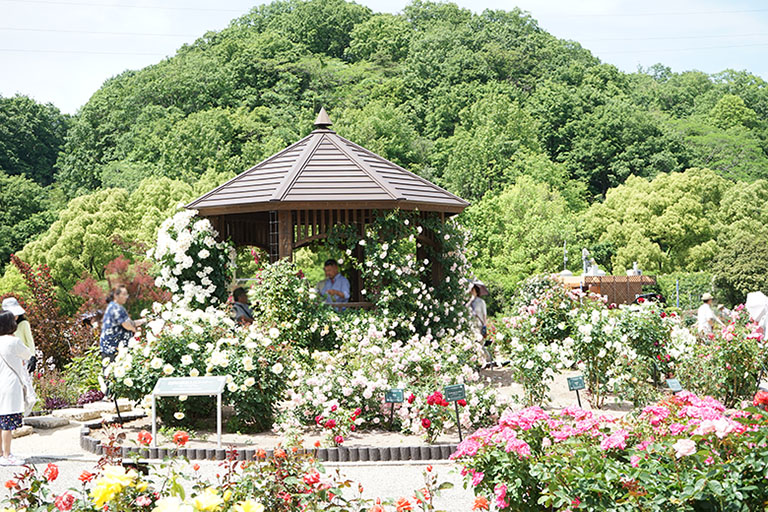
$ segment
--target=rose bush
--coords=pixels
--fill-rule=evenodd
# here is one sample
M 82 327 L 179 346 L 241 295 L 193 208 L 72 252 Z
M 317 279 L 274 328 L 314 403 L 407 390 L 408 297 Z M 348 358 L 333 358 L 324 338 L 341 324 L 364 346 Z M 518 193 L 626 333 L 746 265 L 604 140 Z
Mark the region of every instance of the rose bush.
M 277 327 L 253 323 L 249 328 L 236 327 L 227 311 L 211 308 L 204 311 L 175 307 L 170 303 L 163 306 L 156 303 L 143 336 L 130 342 L 128 347 L 120 350 L 114 363 L 107 370 L 107 376 L 113 378 L 115 394 L 136 400 L 146 399 L 160 377 L 227 376 L 227 385 L 223 398 L 224 403 L 234 405 L 235 421 L 229 428 L 262 430 L 270 428 L 276 405 L 285 387 L 285 368 L 291 363 L 292 345 Z M 169 424 L 188 424 L 191 420 L 213 417 L 213 401 L 208 397 L 158 398 L 158 412 L 163 421 Z
M 506 411 L 494 427 L 477 431 L 460 444 L 452 458 L 462 465 L 467 485 L 472 486 L 477 494 L 495 503 L 498 510 L 523 511 L 554 510 L 649 511 L 762 510 L 768 496 L 764 473 L 768 462 L 768 416 L 756 409 L 727 412 L 723 404 L 709 397 L 702 399 L 691 393 L 683 392 L 622 420 L 612 419 L 576 408 L 567 408 L 557 413 L 547 413 L 535 407 L 516 412 Z
M 762 330 L 750 317 L 743 305 L 735 308 L 725 326 L 711 335 L 708 343 L 695 346 L 683 357 L 676 370 L 676 376 L 685 388 L 698 393 L 705 393 L 716 397 L 730 407 L 737 405 L 741 401 L 750 400 L 758 385 L 758 380 L 762 369 L 768 366 L 768 351 Z
M 163 222 L 158 230 L 156 246 L 148 251 L 147 257 L 159 266 L 159 274 L 155 281 L 156 286 L 167 288 L 173 295 L 173 302 L 195 308 L 200 308 L 223 303 L 229 295 L 228 288 L 232 280 L 234 265 L 232 258 L 232 249 L 229 243 L 215 241 L 218 234 L 213 228 L 209 220 L 196 218 L 197 210 L 181 210 L 172 217 Z
M 363 487 L 353 482 L 329 475 L 312 455 L 302 454 L 298 446 L 284 448 L 278 447 L 270 454 L 259 449 L 250 461 L 237 461 L 233 451 L 217 470 L 216 480 L 206 480 L 200 476 L 200 466 L 179 458 L 167 459 L 163 464 L 153 465 L 149 475 L 142 475 L 134 469 L 126 468 L 119 457 L 104 457 L 93 471 L 83 471 L 79 478 L 83 485 L 55 495 L 50 486 L 58 474 L 57 465 L 49 464 L 41 475 L 34 467 L 27 467 L 4 484 L 10 493 L 1 503 L 5 512 L 40 511 L 86 512 L 101 511 L 124 512 L 132 511 L 173 512 L 296 512 L 361 512 L 374 510 L 380 512 L 435 511 L 434 500 L 442 490 L 452 487 L 450 483 L 441 483 L 430 465 L 424 472 L 424 484 L 409 497 L 366 499 L 362 497 Z
M 427 401 L 436 392 L 441 392 L 446 385 L 464 383 L 467 391 L 467 406 L 461 408 L 460 418 L 463 428 L 476 428 L 493 421 L 499 413 L 499 399 L 492 390 L 482 382 L 476 370 L 480 347 L 474 340 L 464 335 L 440 338 L 415 334 L 403 341 L 396 338 L 396 320 L 382 318 L 375 313 L 361 312 L 351 316 L 345 315 L 341 321 L 345 327 L 336 331 L 342 335 L 338 351 L 328 352 L 315 351 L 306 361 L 297 360 L 293 364 L 286 401 L 281 404 L 281 429 L 287 431 L 300 429 L 302 425 L 323 425 L 316 418 L 329 419 L 335 406 L 346 411 L 361 410 L 354 422 L 355 428 L 389 428 L 390 405 L 384 403 L 384 393 L 391 388 L 404 388 L 406 400 L 401 404 L 396 404 L 392 428 L 408 433 L 424 435 L 431 442 L 447 428 L 455 427 L 453 408 L 435 407 Z M 423 419 L 430 419 L 426 427 Z

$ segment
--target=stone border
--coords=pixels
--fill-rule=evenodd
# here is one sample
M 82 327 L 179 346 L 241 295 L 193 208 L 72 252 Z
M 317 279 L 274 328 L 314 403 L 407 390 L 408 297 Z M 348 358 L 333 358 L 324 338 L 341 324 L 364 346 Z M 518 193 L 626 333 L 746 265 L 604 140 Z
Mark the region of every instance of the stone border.
M 362 462 L 391 461 L 446 460 L 457 448 L 456 444 L 395 447 L 367 447 L 363 446 L 320 448 L 313 450 L 302 449 L 300 453 L 314 453 L 318 460 L 324 462 Z M 174 455 L 184 457 L 190 460 L 213 460 L 222 461 L 226 459 L 229 450 L 213 448 L 146 448 L 122 446 L 122 458 L 136 456 L 143 459 L 161 459 Z M 91 436 L 91 429 L 101 429 L 103 421 L 84 423 L 80 431 L 80 445 L 83 450 L 98 455 L 104 455 L 104 447 L 99 439 Z M 255 458 L 256 448 L 235 449 L 237 461 L 250 460 Z M 142 415 L 123 415 L 123 419 L 127 421 L 146 416 Z M 267 456 L 272 457 L 275 450 L 266 450 Z

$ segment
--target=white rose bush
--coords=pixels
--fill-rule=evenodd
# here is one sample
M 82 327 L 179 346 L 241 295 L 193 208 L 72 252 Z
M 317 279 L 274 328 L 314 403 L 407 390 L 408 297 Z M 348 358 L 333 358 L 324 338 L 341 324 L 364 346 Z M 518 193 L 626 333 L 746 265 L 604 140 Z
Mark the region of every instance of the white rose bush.
M 159 268 L 159 274 L 155 281 L 156 286 L 168 289 L 173 295 L 173 302 L 192 308 L 203 308 L 225 302 L 228 295 L 228 288 L 233 276 L 234 265 L 231 259 L 231 244 L 215 240 L 218 234 L 213 228 L 209 220 L 196 218 L 196 210 L 182 210 L 162 223 L 158 231 L 156 248 L 150 249 L 147 255 Z
M 223 397 L 224 403 L 234 406 L 234 416 L 228 428 L 236 430 L 263 430 L 271 427 L 276 405 L 286 387 L 282 368 L 290 363 L 291 346 L 277 328 L 254 323 L 247 328 L 236 327 L 226 310 L 211 308 L 204 310 L 192 310 L 168 304 L 162 306 L 157 304 L 144 335 L 120 351 L 114 363 L 108 370 L 115 380 L 115 391 L 118 395 L 136 400 L 145 400 L 160 377 L 226 376 L 227 384 Z M 215 402 L 208 397 L 158 398 L 158 412 L 164 423 L 172 425 L 187 425 L 197 420 L 214 418 Z
M 695 340 L 675 313 L 668 313 L 662 305 L 641 300 L 639 304 L 618 306 L 607 305 L 604 299 L 596 294 L 568 291 L 560 284 L 548 278 L 534 277 L 522 285 L 513 307 L 514 315 L 501 318 L 491 331 L 498 358 L 511 360 L 515 378 L 524 388 L 523 404 L 528 406 L 544 404 L 555 373 L 565 369 L 578 369 L 584 373 L 588 399 L 594 407 L 601 407 L 609 393 L 641 406 L 656 400 L 660 394 L 659 385 L 664 377 L 674 373 L 676 362 L 694 346 Z

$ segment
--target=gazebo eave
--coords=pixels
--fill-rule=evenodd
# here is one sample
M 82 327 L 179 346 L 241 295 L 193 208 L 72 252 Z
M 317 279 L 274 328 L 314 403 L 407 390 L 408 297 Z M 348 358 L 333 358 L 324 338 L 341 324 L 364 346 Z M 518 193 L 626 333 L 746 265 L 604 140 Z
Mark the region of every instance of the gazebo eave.
M 465 209 L 466 205 L 439 204 L 428 202 L 421 202 L 406 200 L 393 201 L 389 200 L 379 201 L 350 201 L 274 201 L 203 207 L 197 208 L 200 215 L 204 217 L 251 213 L 271 211 L 325 210 L 345 210 L 362 209 L 393 210 L 397 209 L 406 210 L 417 210 L 427 212 L 442 212 L 449 216 L 460 213 Z

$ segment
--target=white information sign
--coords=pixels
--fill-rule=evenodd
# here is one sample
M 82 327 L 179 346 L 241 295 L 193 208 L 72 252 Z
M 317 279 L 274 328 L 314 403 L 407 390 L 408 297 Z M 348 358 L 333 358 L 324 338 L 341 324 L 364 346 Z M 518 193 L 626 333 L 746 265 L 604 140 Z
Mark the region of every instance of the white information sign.
M 222 395 L 226 385 L 226 376 L 210 376 L 208 377 L 171 377 L 158 379 L 152 393 L 152 446 L 156 447 L 157 430 L 156 397 L 183 396 L 217 396 L 217 426 L 218 448 L 222 448 Z

